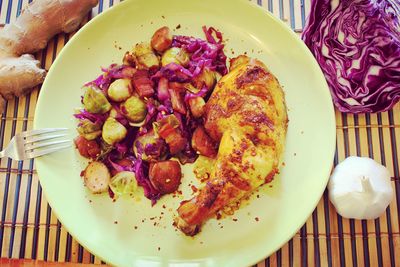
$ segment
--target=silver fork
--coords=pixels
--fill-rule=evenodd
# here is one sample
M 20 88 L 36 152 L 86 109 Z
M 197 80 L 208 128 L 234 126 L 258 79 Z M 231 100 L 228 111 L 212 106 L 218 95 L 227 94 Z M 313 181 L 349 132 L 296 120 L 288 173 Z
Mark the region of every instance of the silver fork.
M 61 139 L 63 137 L 67 136 L 66 132 L 67 128 L 43 128 L 45 129 L 32 130 L 18 133 L 13 137 L 8 145 L 4 150 L 0 152 L 0 158 L 4 157 L 8 157 L 15 160 L 22 160 L 39 157 L 62 149 L 70 147 L 72 143 L 71 140 Z

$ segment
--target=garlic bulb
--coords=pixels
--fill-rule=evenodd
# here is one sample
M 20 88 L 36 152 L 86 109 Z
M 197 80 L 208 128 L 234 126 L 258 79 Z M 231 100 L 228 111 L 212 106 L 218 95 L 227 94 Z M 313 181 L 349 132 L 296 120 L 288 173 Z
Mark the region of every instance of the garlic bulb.
M 393 197 L 393 190 L 390 179 L 390 174 L 386 167 L 369 158 L 352 156 L 345 159 L 344 161 L 337 165 L 332 174 L 328 185 L 329 197 L 331 201 L 340 215 L 346 218 L 363 219 L 374 219 L 383 214 Z

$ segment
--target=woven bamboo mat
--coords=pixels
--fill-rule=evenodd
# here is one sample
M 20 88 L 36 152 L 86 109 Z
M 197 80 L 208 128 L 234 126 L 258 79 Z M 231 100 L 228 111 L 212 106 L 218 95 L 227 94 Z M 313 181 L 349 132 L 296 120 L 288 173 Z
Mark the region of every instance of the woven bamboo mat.
M 378 219 L 369 221 L 362 221 L 343 219 L 337 214 L 327 198 L 326 192 L 312 215 L 298 233 L 292 239 L 273 255 L 257 264 L 258 267 L 267 266 L 400 266 L 400 236 L 399 231 L 400 209 L 400 175 L 399 171 L 400 145 L 400 103 L 391 111 L 377 114 L 355 115 L 347 115 L 336 111 L 337 135 L 337 150 L 335 158 L 335 165 L 349 155 L 369 156 L 388 167 L 392 175 L 392 184 L 396 191 L 396 197 L 384 215 Z M 54 262 L 101 263 L 99 259 L 92 255 L 76 242 L 56 218 L 43 195 L 36 172 L 34 160 L 19 162 L 1 158 L 0 169 L 0 256 L 4 258 L 17 258 L 36 259 Z M 0 148 L 5 147 L 15 133 L 32 128 L 35 107 L 39 91 L 39 87 L 29 95 L 8 102 L 6 112 L 2 114 L 0 126 Z M 300 34 L 310 7 L 309 0 L 252 0 L 287 23 L 294 30 Z M 62 34 L 54 38 L 48 45 L 46 49 L 36 55 L 46 69 L 50 67 L 58 53 L 71 36 Z M 22 7 L 28 4 L 29 0 L 0 0 L 0 24 L 12 22 L 19 14 Z M 87 20 L 120 1 L 112 0 L 105 1 L 100 0 L 99 6 L 94 8 Z

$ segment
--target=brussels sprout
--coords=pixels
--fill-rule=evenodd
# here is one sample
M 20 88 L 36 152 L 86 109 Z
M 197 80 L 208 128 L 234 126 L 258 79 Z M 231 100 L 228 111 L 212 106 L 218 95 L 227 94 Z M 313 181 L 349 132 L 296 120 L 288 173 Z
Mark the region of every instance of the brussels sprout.
M 89 120 L 85 119 L 83 120 L 81 120 L 77 128 L 78 133 L 86 139 L 88 140 L 92 140 L 96 138 L 101 135 L 101 125 L 98 123 L 94 123 Z
M 144 120 L 146 116 L 147 112 L 146 104 L 138 97 L 137 96 L 133 96 L 129 98 L 123 103 L 122 102 L 120 109 L 123 114 L 129 121 L 134 122 L 140 122 Z
M 163 67 L 169 64 L 170 63 L 175 63 L 180 65 L 185 66 L 189 63 L 190 59 L 189 55 L 184 49 L 176 47 L 173 47 L 169 49 L 163 54 L 161 61 Z
M 192 83 L 196 88 L 201 89 L 205 86 L 208 88 L 206 89 L 212 89 L 214 86 L 216 82 L 216 76 L 214 71 L 212 71 L 208 68 L 204 68 L 203 70 L 198 76 L 194 77 Z
M 122 140 L 126 137 L 127 133 L 127 129 L 120 123 L 115 119 L 111 117 L 109 117 L 105 122 L 103 126 L 102 133 L 102 137 L 105 142 L 110 145 L 112 145 Z
M 111 83 L 108 90 L 108 95 L 110 99 L 117 102 L 121 102 L 124 101 L 130 97 L 132 90 L 131 80 L 129 79 L 118 79 Z
M 148 43 L 143 42 L 136 45 L 134 50 L 134 54 L 136 58 L 136 61 L 138 69 L 143 69 L 158 68 L 159 66 L 159 59 L 155 53 L 153 51 L 149 43 Z
M 136 44 L 134 50 L 134 55 L 137 57 L 150 53 L 153 53 L 153 51 L 149 43 L 145 42 L 141 42 L 141 43 Z
M 137 57 L 137 63 L 138 69 L 147 69 L 156 68 L 158 69 L 160 63 L 159 62 L 159 58 L 153 53 L 150 53 Z
M 138 137 L 135 141 L 133 145 L 133 151 L 136 157 L 139 157 L 139 154 L 141 154 L 141 158 L 146 161 L 152 161 L 161 159 L 165 156 L 166 148 L 164 141 L 153 131 L 151 131 L 146 134 Z
M 111 105 L 101 90 L 93 86 L 86 86 L 85 89 L 86 90 L 83 99 L 83 103 L 85 110 L 86 110 L 91 113 L 99 113 L 103 114 L 107 112 L 111 109 Z
M 109 186 L 110 178 L 110 173 L 106 165 L 101 162 L 93 161 L 86 168 L 83 173 L 84 182 L 86 187 L 93 193 L 98 194 L 100 193 L 107 192 Z
M 123 171 L 118 173 L 111 178 L 110 187 L 116 197 L 118 197 L 131 194 L 135 192 L 137 188 L 137 184 L 136 177 L 134 172 L 127 171 Z

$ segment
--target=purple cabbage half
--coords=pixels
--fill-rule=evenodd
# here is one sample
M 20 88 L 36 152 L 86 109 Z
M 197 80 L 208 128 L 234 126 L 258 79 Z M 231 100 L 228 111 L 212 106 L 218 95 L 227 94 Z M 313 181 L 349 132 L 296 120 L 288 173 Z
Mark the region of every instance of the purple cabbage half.
M 327 79 L 335 105 L 341 112 L 361 113 L 386 111 L 393 107 L 400 99 L 400 2 L 396 0 L 312 0 L 311 11 L 307 24 L 303 33 L 302 38 L 317 60 Z

